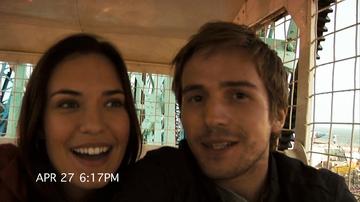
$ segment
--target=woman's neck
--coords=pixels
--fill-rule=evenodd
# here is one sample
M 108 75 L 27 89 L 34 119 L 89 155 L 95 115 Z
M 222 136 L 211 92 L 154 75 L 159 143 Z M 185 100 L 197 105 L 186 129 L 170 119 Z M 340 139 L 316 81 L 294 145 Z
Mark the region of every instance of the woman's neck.
M 95 191 L 96 190 L 90 190 L 84 189 L 70 183 L 65 183 L 67 184 L 63 184 L 63 190 L 66 197 L 69 201 L 79 202 L 88 201 L 85 199 L 89 199 L 91 194 L 92 195 Z

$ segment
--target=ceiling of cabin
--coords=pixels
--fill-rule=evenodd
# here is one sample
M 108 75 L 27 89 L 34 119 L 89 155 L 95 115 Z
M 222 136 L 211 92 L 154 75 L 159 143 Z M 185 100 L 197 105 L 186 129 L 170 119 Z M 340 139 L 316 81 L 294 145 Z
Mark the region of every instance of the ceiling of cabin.
M 0 51 L 12 53 L 42 53 L 53 43 L 69 34 L 84 31 L 98 34 L 113 42 L 121 51 L 126 60 L 131 61 L 164 64 L 168 64 L 176 52 L 201 25 L 210 20 L 218 20 L 233 21 L 239 12 L 241 5 L 247 0 L 0 0 Z

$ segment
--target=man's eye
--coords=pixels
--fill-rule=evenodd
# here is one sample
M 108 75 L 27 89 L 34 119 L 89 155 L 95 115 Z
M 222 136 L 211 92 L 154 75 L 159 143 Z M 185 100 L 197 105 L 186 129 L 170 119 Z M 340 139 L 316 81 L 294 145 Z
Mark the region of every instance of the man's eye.
M 66 101 L 59 103 L 58 106 L 60 108 L 66 109 L 70 109 L 79 108 L 79 104 L 77 102 L 73 101 Z
M 234 92 L 233 97 L 234 99 L 239 100 L 243 99 L 247 97 L 246 94 L 239 92 L 235 93 Z
M 189 98 L 189 101 L 192 102 L 197 102 L 195 103 L 200 102 L 203 100 L 202 96 L 198 95 L 194 96 L 193 96 Z
M 124 105 L 123 101 L 117 100 L 114 100 L 106 102 L 105 106 L 109 108 L 119 108 L 124 106 Z

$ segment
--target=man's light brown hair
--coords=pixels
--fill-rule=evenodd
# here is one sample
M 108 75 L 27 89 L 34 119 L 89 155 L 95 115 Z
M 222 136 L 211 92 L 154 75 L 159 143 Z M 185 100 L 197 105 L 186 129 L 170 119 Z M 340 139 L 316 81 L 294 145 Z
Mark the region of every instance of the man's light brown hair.
M 270 112 L 269 110 L 270 119 L 272 120 L 277 118 L 281 110 L 287 110 L 288 104 L 288 90 L 287 73 L 280 58 L 276 55 L 278 54 L 266 44 L 248 27 L 244 25 L 240 25 L 229 22 L 209 22 L 202 26 L 198 32 L 190 38 L 189 42 L 180 50 L 171 63 L 174 67 L 174 79 L 172 85 L 172 89 L 175 94 L 177 101 L 181 109 L 182 93 L 182 76 L 186 63 L 191 59 L 193 55 L 199 52 L 206 51 L 208 56 L 217 51 L 225 51 L 230 49 L 234 50 L 238 49 L 247 52 L 250 56 L 256 67 L 256 70 L 266 89 Z M 272 134 L 270 140 L 270 147 L 273 148 L 276 146 L 276 141 L 280 134 Z

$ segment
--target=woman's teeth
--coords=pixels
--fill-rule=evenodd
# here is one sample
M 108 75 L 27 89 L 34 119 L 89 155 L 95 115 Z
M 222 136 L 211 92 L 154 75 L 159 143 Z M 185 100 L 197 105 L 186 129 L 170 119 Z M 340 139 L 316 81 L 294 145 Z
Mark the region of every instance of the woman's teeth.
M 78 154 L 95 155 L 97 155 L 108 152 L 110 149 L 110 147 L 108 146 L 104 146 L 100 147 L 84 147 L 72 149 L 73 151 L 74 152 Z

